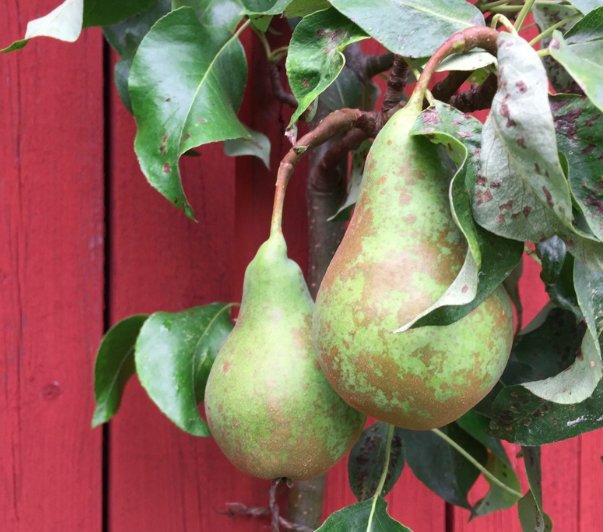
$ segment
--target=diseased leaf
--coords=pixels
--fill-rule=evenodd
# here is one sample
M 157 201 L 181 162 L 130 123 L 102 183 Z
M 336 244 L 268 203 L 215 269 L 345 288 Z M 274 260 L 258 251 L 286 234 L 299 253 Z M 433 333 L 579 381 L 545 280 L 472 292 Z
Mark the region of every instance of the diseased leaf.
M 148 316 L 144 315 L 136 315 L 127 318 L 114 325 L 104 336 L 97 352 L 94 373 L 95 401 L 96 405 L 91 426 L 95 427 L 110 420 L 119 408 L 121 400 L 126 384 L 135 372 L 134 359 L 134 346 L 140 330 Z
M 587 98 L 582 96 L 557 95 L 550 98 L 556 130 L 558 147 L 567 159 L 570 187 L 574 197 L 580 208 L 590 229 L 596 237 L 603 240 L 603 113 L 593 105 Z
M 289 125 L 291 127 L 317 98 L 323 92 L 335 81 L 345 64 L 345 58 L 342 51 L 346 46 L 366 38 L 366 34 L 357 26 L 333 9 L 329 9 L 314 13 L 303 18 L 294 29 L 289 46 L 286 62 L 287 75 L 291 89 L 298 102 L 298 106 L 291 118 Z
M 489 434 L 489 419 L 471 410 L 456 422 L 460 427 L 487 448 L 489 452 L 486 465 L 487 470 L 509 488 L 519 493 L 520 483 L 511 465 L 505 450 L 500 441 Z M 494 511 L 511 507 L 516 503 L 519 497 L 486 478 L 490 486 L 488 493 L 471 508 L 472 516 L 485 515 Z
M 115 64 L 114 79 L 119 95 L 127 109 L 131 111 L 131 104 L 128 89 L 128 80 L 133 58 L 140 43 L 156 21 L 170 11 L 170 0 L 159 0 L 144 11 L 116 24 L 106 26 L 103 30 L 105 38 L 116 52 L 121 56 L 119 61 Z
M 385 501 L 381 496 L 376 499 L 371 499 L 351 505 L 331 514 L 325 522 L 315 532 L 412 532 L 411 530 L 391 518 L 387 512 L 387 505 Z M 373 502 L 375 503 L 373 511 Z M 369 526 L 369 518 L 371 522 Z
M 541 470 L 541 451 L 539 447 L 523 447 L 522 450 L 530 491 L 520 501 L 518 505 L 518 510 L 522 529 L 526 532 L 548 532 L 552 530 L 552 523 L 550 517 L 543 512 L 542 499 Z
M 457 277 L 442 296 L 429 308 L 401 327 L 395 332 L 402 332 L 410 328 L 431 325 L 447 325 L 465 316 L 487 298 L 515 268 L 521 259 L 523 246 L 518 243 L 492 235 L 475 225 L 471 211 L 471 199 L 479 170 L 480 138 L 481 124 L 475 119 L 443 103 L 436 102 L 435 106 L 423 112 L 413 127 L 411 134 L 427 136 L 432 142 L 443 146 L 458 169 L 451 181 L 449 193 L 452 216 L 467 240 L 468 250 L 464 263 Z
M 581 403 L 566 405 L 552 403 L 537 397 L 521 385 L 517 385 L 505 387 L 496 397 L 492 404 L 490 413 L 491 417 L 490 427 L 493 435 L 514 443 L 531 446 L 544 444 L 571 438 L 583 433 L 603 427 L 603 386 L 600 381 L 592 396 Z
M 412 431 L 400 429 L 403 436 L 403 445 L 407 463 L 418 479 L 448 503 L 464 507 L 469 509 L 470 505 L 467 499 L 467 494 L 479 475 L 479 471 L 450 445 L 431 431 Z M 482 464 L 486 464 L 487 454 L 486 449 L 478 442 L 454 424 L 442 430 Z
M 570 5 L 554 3 L 537 3 L 532 6 L 532 12 L 536 23 L 541 31 L 545 30 L 569 17 L 573 17 L 568 22 L 558 28 L 563 34 L 582 17 L 577 9 Z M 563 67 L 555 60 L 550 55 L 542 58 L 543 63 L 547 72 L 550 83 L 557 92 L 562 93 L 579 93 L 581 90 L 573 79 Z M 542 48 L 546 49 L 549 45 L 551 37 L 549 36 L 542 39 L 541 44 Z
M 536 502 L 532 492 L 528 491 L 525 496 L 520 499 L 518 503 L 518 513 L 523 532 L 548 532 L 552 530 L 552 522 L 548 515 L 542 513 Z
M 603 54 L 603 7 L 599 7 L 591 12 L 578 22 L 563 36 L 560 31 L 555 31 L 549 46 L 551 56 L 565 68 L 578 84 L 594 105 L 603 111 L 603 65 L 599 59 Z
M 387 436 L 389 425 L 383 422 L 378 422 L 366 428 L 352 449 L 348 461 L 348 479 L 353 493 L 360 502 L 369 499 L 376 493 L 384 467 L 386 452 Z M 395 430 L 392 441 L 387 476 L 380 496 L 385 496 L 394 486 L 401 474 L 404 466 L 404 456 L 400 429 Z
M 499 87 L 492 104 L 492 110 L 483 128 L 481 158 L 481 176 L 477 179 L 474 198 L 474 213 L 478 223 L 495 234 L 518 240 L 529 240 L 538 242 L 558 233 L 561 225 L 571 226 L 571 199 L 568 185 L 559 161 L 556 145 L 554 124 L 548 101 L 548 81 L 543 66 L 535 52 L 523 38 L 500 32 L 498 39 Z
M 142 41 L 134 59 L 129 80 L 129 90 L 134 114 L 138 126 L 135 147 L 141 168 L 151 185 L 192 218 L 192 209 L 183 191 L 178 164 L 181 155 L 193 148 L 207 143 L 232 139 L 249 138 L 249 131 L 239 120 L 236 114 L 242 98 L 247 72 L 245 54 L 237 36 L 223 28 L 209 26 L 212 17 L 210 8 L 205 19 L 199 21 L 191 8 L 181 7 L 160 19 Z
M 331 4 L 344 15 L 357 24 L 368 34 L 392 52 L 410 58 L 428 57 L 452 34 L 476 25 L 484 25 L 483 15 L 476 7 L 463 0 L 380 0 L 376 2 L 368 2 L 364 0 L 331 0 Z
M 232 304 L 214 303 L 201 307 L 196 307 L 177 313 L 160 312 L 152 314 L 144 324 L 136 342 L 135 355 L 136 368 L 139 379 L 149 396 L 164 414 L 182 430 L 198 436 L 209 436 L 208 426 L 199 415 L 198 404 L 203 400 L 206 382 L 212 365 L 218 351 L 232 329 L 232 324 L 229 314 Z

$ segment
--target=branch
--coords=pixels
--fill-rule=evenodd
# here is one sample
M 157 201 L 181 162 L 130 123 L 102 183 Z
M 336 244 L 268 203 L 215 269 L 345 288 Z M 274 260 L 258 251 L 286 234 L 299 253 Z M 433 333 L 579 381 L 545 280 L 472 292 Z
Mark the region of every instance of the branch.
M 271 226 L 271 232 L 281 232 L 283 204 L 287 185 L 295 167 L 306 151 L 320 145 L 337 134 L 355 128 L 360 128 L 369 136 L 373 135 L 383 123 L 379 113 L 367 112 L 356 109 L 339 109 L 329 114 L 319 123 L 317 127 L 302 137 L 289 151 L 282 160 L 278 170 Z
M 293 108 L 297 108 L 297 101 L 294 95 L 284 89 L 282 81 L 280 66 L 276 63 L 272 63 L 270 66 L 270 75 L 273 93 L 278 101 Z
M 471 72 L 459 71 L 453 71 L 448 74 L 448 76 L 438 83 L 434 85 L 431 92 L 435 99 L 448 103 L 451 98 L 467 79 Z
M 232 517 L 237 516 L 256 518 L 264 518 L 272 515 L 269 507 L 252 507 L 236 502 L 231 503 L 226 503 L 226 507 L 225 511 L 218 512 Z M 311 528 L 293 523 L 281 516 L 279 516 L 279 525 L 285 530 L 296 532 L 312 532 Z
M 365 62 L 364 69 L 365 76 L 369 79 L 389 69 L 393 66 L 394 62 L 394 54 L 390 52 L 380 55 L 370 56 L 366 56 Z
M 408 66 L 404 59 L 400 55 L 395 55 L 387 84 L 387 87 L 383 103 L 382 110 L 386 112 L 397 106 L 401 102 L 403 95 L 403 91 L 406 84 L 409 70 Z
M 497 77 L 492 73 L 481 85 L 476 86 L 450 98 L 449 104 L 464 112 L 470 112 L 488 108 L 490 107 L 494 96 L 497 90 Z

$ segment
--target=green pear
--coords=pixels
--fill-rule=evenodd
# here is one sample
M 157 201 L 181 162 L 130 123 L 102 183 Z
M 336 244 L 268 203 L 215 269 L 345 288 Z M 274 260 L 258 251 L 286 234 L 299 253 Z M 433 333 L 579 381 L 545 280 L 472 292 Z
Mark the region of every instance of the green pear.
M 506 292 L 500 288 L 468 315 L 451 325 L 422 327 L 397 334 L 393 332 L 435 303 L 459 274 L 467 249 L 465 239 L 452 218 L 448 198 L 449 172 L 442 163 L 436 147 L 425 138 L 409 136 L 409 131 L 421 110 L 420 102 L 411 98 L 409 105 L 396 113 L 378 134 L 368 156 L 359 199 L 344 238 L 323 280 L 317 298 L 314 319 L 314 333 L 321 366 L 333 387 L 346 402 L 363 413 L 408 429 L 425 430 L 445 425 L 463 415 L 488 393 L 499 379 L 508 360 L 513 336 L 511 307 Z
M 246 270 L 241 308 L 235 327 L 218 354 L 210 373 L 205 394 L 205 412 L 213 437 L 228 459 L 240 470 L 254 476 L 266 479 L 286 477 L 292 479 L 306 479 L 319 476 L 338 461 L 354 443 L 362 429 L 365 417 L 347 405 L 331 388 L 320 368 L 312 341 L 311 324 L 314 305 L 299 266 L 287 257 L 285 242 L 281 233 L 277 231 L 261 246 Z

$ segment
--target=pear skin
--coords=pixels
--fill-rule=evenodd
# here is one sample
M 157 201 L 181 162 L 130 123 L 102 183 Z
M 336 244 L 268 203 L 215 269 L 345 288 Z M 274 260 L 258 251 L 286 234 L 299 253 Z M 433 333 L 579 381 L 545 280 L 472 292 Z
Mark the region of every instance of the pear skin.
M 278 232 L 262 245 L 246 270 L 241 308 L 235 327 L 218 354 L 209 376 L 205 396 L 206 417 L 214 439 L 227 457 L 238 469 L 253 476 L 266 479 L 286 477 L 292 479 L 309 479 L 320 475 L 337 462 L 349 449 L 361 432 L 365 417 L 346 404 L 332 389 L 319 366 L 311 335 L 311 319 L 314 305 L 299 266 L 287 257 L 285 240 Z
M 512 314 L 509 299 L 503 288 L 498 289 L 471 313 L 451 325 L 422 327 L 397 334 L 393 332 L 436 302 L 454 280 L 462 267 L 467 248 L 463 235 L 452 219 L 448 198 L 449 172 L 443 165 L 434 145 L 424 138 L 410 136 L 409 131 L 420 111 L 420 106 L 414 105 L 399 110 L 378 134 L 368 156 L 360 196 L 345 236 L 330 265 L 319 290 L 314 318 L 314 332 L 320 363 L 330 383 L 346 402 L 363 413 L 408 429 L 425 430 L 446 425 L 467 412 L 491 390 L 502 373 L 509 357 L 513 336 Z

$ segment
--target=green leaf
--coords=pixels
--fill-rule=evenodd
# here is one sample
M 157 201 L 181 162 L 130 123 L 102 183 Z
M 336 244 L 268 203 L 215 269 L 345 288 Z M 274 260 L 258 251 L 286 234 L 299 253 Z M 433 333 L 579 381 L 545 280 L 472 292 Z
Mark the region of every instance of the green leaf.
M 333 216 L 328 220 L 346 219 L 358 199 L 360 191 L 366 158 L 373 141 L 365 140 L 352 154 L 352 160 L 348 185 L 347 196 L 343 204 Z
M 451 182 L 449 193 L 452 216 L 467 240 L 468 250 L 464 263 L 457 277 L 442 296 L 429 308 L 401 327 L 397 332 L 402 332 L 410 328 L 431 325 L 446 325 L 454 322 L 463 317 L 485 300 L 515 268 L 522 258 L 523 246 L 516 242 L 495 236 L 476 226 L 473 220 L 471 209 L 471 199 L 475 186 L 479 164 L 481 124 L 475 119 L 441 102 L 436 102 L 435 106 L 423 112 L 411 130 L 411 134 L 427 136 L 432 142 L 442 145 L 458 168 Z
M 140 13 L 118 23 L 105 27 L 103 31 L 106 39 L 112 47 L 122 58 L 115 64 L 114 79 L 119 95 L 127 109 L 131 111 L 131 104 L 128 89 L 128 80 L 133 58 L 141 41 L 158 19 L 162 17 L 170 11 L 170 0 L 157 0 L 151 7 Z
M 110 25 L 148 9 L 153 8 L 153 4 L 158 0 L 84 0 L 83 25 L 85 27 Z
M 241 101 L 247 74 L 245 55 L 237 33 L 233 35 L 223 28 L 209 26 L 212 19 L 210 8 L 206 19 L 199 21 L 191 8 L 181 7 L 160 19 L 142 41 L 134 59 L 129 80 L 129 88 L 134 115 L 138 126 L 135 147 L 141 168 L 151 185 L 192 218 L 192 209 L 183 191 L 178 164 L 180 156 L 192 148 L 212 142 L 251 137 L 248 130 L 239 120 L 236 114 Z
M 424 484 L 448 503 L 464 507 L 469 509 L 470 505 L 467 499 L 467 494 L 479 475 L 479 471 L 470 462 L 447 443 L 431 431 L 413 431 L 403 430 L 403 443 L 406 460 L 416 477 Z M 443 431 L 482 464 L 486 463 L 487 455 L 486 448 L 454 424 L 446 427 Z
M 330 3 L 326 0 L 291 0 L 285 11 L 286 17 L 302 17 L 308 15 L 317 11 L 326 9 L 330 7 Z
M 30 39 L 38 37 L 48 37 L 67 42 L 74 42 L 78 39 L 82 29 L 83 20 L 84 0 L 66 0 L 45 16 L 32 20 L 28 22 L 24 38 L 16 41 L 7 47 L 0 50 L 0 52 L 8 52 L 20 49 L 24 47 Z
M 0 51 L 1 52 L 9 52 L 23 48 L 30 39 L 38 37 L 48 37 L 67 42 L 75 42 L 79 37 L 83 28 L 93 26 L 102 26 L 111 24 L 140 12 L 152 5 L 153 0 L 66 0 L 45 16 L 32 20 L 28 22 L 24 38 L 13 43 Z
M 290 128 L 317 98 L 323 92 L 333 83 L 340 73 L 344 66 L 345 60 L 342 50 L 348 45 L 366 38 L 366 34 L 353 23 L 333 9 L 329 9 L 306 16 L 302 19 L 293 32 L 289 46 L 286 62 L 286 69 L 290 87 L 298 102 L 298 106 L 291 118 L 289 125 Z
M 270 141 L 264 134 L 247 128 L 249 138 L 232 139 L 224 141 L 224 151 L 226 155 L 233 157 L 244 156 L 248 155 L 257 157 L 263 162 L 267 169 L 270 169 L 270 150 L 271 146 Z
M 590 229 L 599 239 L 603 239 L 603 115 L 587 98 L 581 96 L 557 95 L 550 97 L 550 101 L 556 129 L 558 147 L 567 159 L 570 187 L 573 195 L 581 210 Z
M 518 505 L 519 518 L 522 525 L 522 529 L 526 532 L 548 532 L 552 530 L 552 523 L 550 517 L 543 512 L 542 501 L 541 468 L 541 451 L 539 447 L 523 447 L 522 450 L 530 491 L 520 501 Z
M 558 30 L 554 32 L 549 48 L 552 57 L 556 60 L 565 68 L 595 105 L 603 111 L 603 65 L 599 59 L 603 54 L 603 7 L 599 7 L 591 12 L 573 26 L 564 37 Z
M 387 512 L 387 505 L 383 497 L 375 499 L 376 503 L 370 526 L 369 525 L 369 517 L 373 508 L 373 499 L 361 502 L 355 504 L 344 508 L 330 515 L 328 519 L 315 532 L 412 532 L 411 530 L 391 518 Z
M 140 330 L 148 316 L 144 315 L 136 315 L 127 318 L 114 325 L 104 336 L 97 352 L 94 373 L 95 400 L 96 404 L 91 426 L 95 427 L 110 420 L 113 415 L 118 411 L 124 389 L 131 376 L 135 373 L 134 360 L 134 346 Z
M 540 275 L 550 299 L 555 305 L 570 311 L 579 318 L 581 318 L 581 312 L 578 307 L 577 300 L 573 283 L 573 270 L 574 260 L 572 256 L 567 253 L 567 247 L 564 241 L 555 235 L 554 237 L 537 244 L 536 249 L 541 261 L 542 267 Z
M 548 81 L 540 59 L 524 39 L 507 33 L 500 33 L 498 38 L 499 88 L 493 100 L 491 112 L 483 128 L 481 158 L 481 176 L 477 179 L 474 200 L 474 214 L 478 223 L 495 234 L 517 240 L 541 241 L 558 232 L 561 224 L 571 226 L 571 201 L 569 188 L 558 157 L 553 120 L 548 101 Z
M 218 28 L 222 31 L 227 31 L 232 33 L 242 18 L 244 13 L 244 9 L 240 0 L 172 0 L 172 11 L 181 7 L 191 7 L 195 12 L 200 22 L 206 26 Z
M 376 3 L 363 0 L 331 0 L 331 4 L 340 12 L 359 26 L 368 34 L 394 53 L 411 58 L 428 57 L 452 34 L 476 25 L 484 25 L 483 15 L 476 7 L 463 0 L 382 0 Z
M 206 382 L 212 365 L 218 351 L 233 327 L 229 314 L 232 304 L 214 303 L 201 307 L 196 307 L 177 313 L 160 312 L 152 314 L 147 320 L 141 330 L 136 343 L 135 355 L 136 369 L 140 381 L 150 397 L 164 414 L 182 430 L 198 436 L 209 436 L 208 427 L 199 414 L 198 405 L 203 399 Z
M 491 431 L 496 436 L 514 443 L 525 445 L 538 445 L 555 442 L 574 437 L 580 434 L 603 427 L 603 386 L 600 382 L 592 396 L 579 404 L 563 405 L 549 402 L 536 396 L 521 385 L 517 385 L 505 387 L 494 399 L 491 409 Z
M 521 334 L 516 337 L 508 364 L 501 379 L 504 384 L 511 385 L 543 380 L 558 374 L 572 365 L 580 351 L 581 340 L 585 329 L 583 325 L 579 324 L 574 314 L 570 311 L 549 306 L 540 313 L 535 319 Z
M 577 9 L 570 5 L 551 3 L 537 3 L 532 6 L 532 12 L 536 23 L 541 31 L 545 30 L 569 17 L 574 17 L 573 19 L 557 29 L 564 33 L 581 17 L 580 13 Z M 547 72 L 550 83 L 558 93 L 571 92 L 581 92 L 577 84 L 564 68 L 555 60 L 551 56 L 541 58 Z M 546 49 L 549 45 L 552 36 L 548 36 L 542 39 L 542 48 Z
M 586 15 L 597 8 L 603 6 L 603 0 L 570 0 L 570 3 L 574 5 L 582 14 Z
M 283 13 L 287 7 L 291 2 L 291 0 L 240 0 L 245 9 L 245 13 L 252 15 L 277 15 Z
M 451 71 L 474 71 L 492 65 L 496 65 L 497 61 L 495 56 L 483 50 L 476 48 L 466 53 L 458 54 L 453 54 L 445 58 L 437 67 L 436 72 Z
M 383 422 L 378 422 L 366 428 L 352 449 L 348 461 L 348 477 L 351 489 L 358 500 L 363 501 L 371 498 L 376 493 L 383 470 L 386 457 L 387 436 L 389 425 Z M 381 495 L 385 496 L 394 486 L 401 474 L 404 466 L 404 457 L 402 443 L 402 435 L 397 432 L 402 429 L 396 429 L 393 436 L 387 474 Z
M 519 292 L 519 285 L 523 272 L 523 262 L 521 259 L 517 265 L 509 275 L 503 282 L 503 285 L 510 298 L 512 303 L 515 308 L 517 321 L 516 329 L 517 333 L 523 326 L 523 308 Z
M 487 448 L 489 452 L 486 467 L 490 473 L 511 490 L 519 493 L 520 483 L 511 465 L 505 450 L 500 441 L 489 434 L 489 419 L 474 412 L 470 411 L 456 422 L 460 427 Z M 471 508 L 472 516 L 485 515 L 494 511 L 511 507 L 516 503 L 519 497 L 495 483 L 486 477 L 490 485 L 488 493 L 479 501 Z

